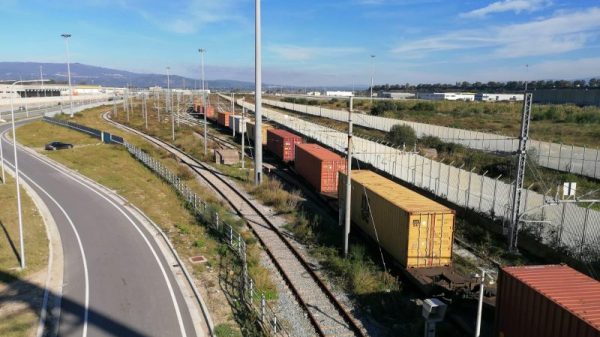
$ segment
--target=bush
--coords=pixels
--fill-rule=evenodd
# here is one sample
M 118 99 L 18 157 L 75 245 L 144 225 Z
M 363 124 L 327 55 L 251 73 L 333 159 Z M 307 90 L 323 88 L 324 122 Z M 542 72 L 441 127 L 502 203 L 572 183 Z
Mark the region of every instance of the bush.
M 441 149 L 443 145 L 444 144 L 440 138 L 433 136 L 426 136 L 421 139 L 422 144 L 430 148 L 434 148 L 439 151 L 439 149 Z
M 214 330 L 216 336 L 219 337 L 240 337 L 242 336 L 241 332 L 240 332 L 234 328 L 234 327 L 227 323 L 224 323 L 217 325 Z
M 413 128 L 409 126 L 405 125 L 397 125 L 392 126 L 386 138 L 390 141 L 395 144 L 401 144 L 410 145 L 414 144 L 417 140 L 416 134 Z
M 433 103 L 429 102 L 419 102 L 413 106 L 412 109 L 414 111 L 433 111 L 435 110 L 435 106 Z
M 386 112 L 389 111 L 397 111 L 397 107 L 395 103 L 391 101 L 377 101 L 372 107 L 370 113 L 377 116 L 382 115 Z

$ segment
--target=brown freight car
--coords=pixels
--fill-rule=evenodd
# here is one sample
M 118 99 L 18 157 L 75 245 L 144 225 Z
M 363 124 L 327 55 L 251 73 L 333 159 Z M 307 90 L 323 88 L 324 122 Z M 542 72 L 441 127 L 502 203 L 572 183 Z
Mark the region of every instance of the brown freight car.
M 229 118 L 230 112 L 218 112 L 217 115 L 217 124 L 218 124 L 225 127 L 229 127 Z
M 393 257 L 405 268 L 430 268 L 449 267 L 452 262 L 452 252 L 455 218 L 455 214 L 453 210 L 371 171 L 365 170 L 353 170 L 351 186 L 351 220 Z M 339 173 L 340 179 L 338 193 L 340 204 L 344 204 L 347 174 Z M 447 273 L 443 268 L 438 272 Z
M 317 144 L 297 144 L 295 150 L 295 168 L 297 172 L 321 194 L 337 194 L 338 184 L 338 172 L 346 172 L 346 160 L 337 154 Z
M 303 142 L 301 137 L 288 131 L 280 129 L 270 129 L 266 131 L 268 135 L 267 140 L 267 149 L 280 158 L 283 162 L 289 162 L 294 161 L 295 155 L 295 145 Z
M 206 109 L 204 107 L 200 107 L 200 113 L 203 114 L 204 114 L 205 109 L 206 111 L 206 115 L 207 119 L 215 120 L 216 119 L 215 115 L 214 108 L 212 105 L 208 105 L 206 108 Z
M 495 336 L 504 337 L 600 337 L 600 282 L 593 279 L 565 265 L 546 265 L 538 266 L 506 267 L 501 269 L 498 280 L 496 307 Z

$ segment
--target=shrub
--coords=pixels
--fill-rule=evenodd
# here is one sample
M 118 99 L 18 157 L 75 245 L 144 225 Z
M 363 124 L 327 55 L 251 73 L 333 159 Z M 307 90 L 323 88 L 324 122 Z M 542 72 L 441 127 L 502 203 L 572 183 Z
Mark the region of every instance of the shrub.
M 415 143 L 417 139 L 416 134 L 413 128 L 409 126 L 405 125 L 397 125 L 392 126 L 386 138 L 390 141 L 395 144 L 403 144 L 410 145 Z

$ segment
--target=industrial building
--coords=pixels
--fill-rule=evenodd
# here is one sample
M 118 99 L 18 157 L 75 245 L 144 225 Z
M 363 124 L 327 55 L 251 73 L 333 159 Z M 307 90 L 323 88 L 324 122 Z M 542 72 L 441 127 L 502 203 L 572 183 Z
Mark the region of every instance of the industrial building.
M 539 89 L 533 91 L 533 99 L 534 103 L 549 104 L 575 104 L 581 106 L 593 105 L 594 106 L 600 106 L 600 89 Z
M 354 95 L 354 93 L 350 91 L 326 91 L 326 96 L 331 97 L 353 97 Z
M 449 100 L 456 101 L 460 100 L 465 101 L 475 101 L 475 93 L 466 93 L 448 92 L 445 93 L 418 93 L 416 98 L 427 100 Z
M 524 97 L 524 94 L 504 93 L 479 93 L 475 94 L 475 100 L 478 101 L 523 101 Z
M 387 92 L 382 91 L 378 93 L 378 97 L 384 98 L 399 99 L 409 99 L 416 98 L 416 94 L 412 93 L 404 92 L 391 92 L 393 91 Z

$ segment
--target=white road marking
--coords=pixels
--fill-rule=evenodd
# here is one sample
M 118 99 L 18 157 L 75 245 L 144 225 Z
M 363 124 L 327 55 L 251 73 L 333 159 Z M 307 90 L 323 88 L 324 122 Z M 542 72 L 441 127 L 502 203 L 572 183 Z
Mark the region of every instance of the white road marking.
M 32 157 L 45 164 L 52 167 L 67 177 L 93 192 L 111 204 L 133 225 L 144 240 L 146 244 L 151 251 L 160 269 L 168 288 L 175 310 L 182 337 L 187 337 L 180 309 L 172 286 L 164 267 L 159 258 L 154 248 L 137 224 L 130 218 L 128 214 L 110 199 L 98 191 L 93 187 L 89 186 L 87 182 L 78 177 L 73 176 L 70 172 L 66 171 L 61 167 L 55 164 L 45 157 L 40 157 L 31 155 Z M 83 337 L 86 337 L 85 333 Z
M 18 173 L 42 191 L 61 211 L 66 218 L 75 234 L 76 238 L 82 258 L 83 265 L 84 271 L 85 295 L 84 304 L 84 321 L 83 328 L 82 337 L 87 337 L 88 324 L 89 304 L 89 276 L 87 262 L 85 252 L 81 240 L 80 236 L 73 222 L 66 211 L 64 209 L 47 191 L 34 181 L 22 172 Z M 6 131 L 1 134 L 9 144 L 13 144 L 5 137 Z M 5 160 L 9 166 L 14 169 L 14 165 L 9 162 Z

